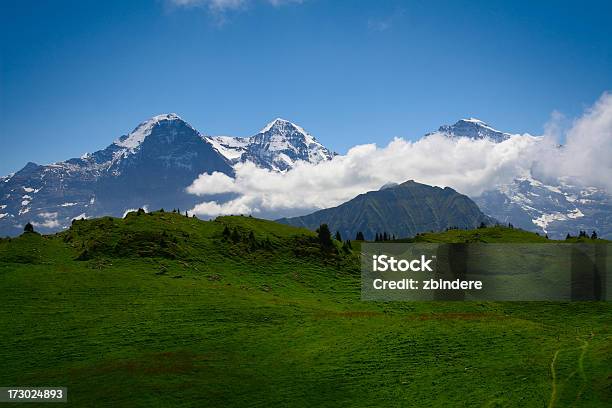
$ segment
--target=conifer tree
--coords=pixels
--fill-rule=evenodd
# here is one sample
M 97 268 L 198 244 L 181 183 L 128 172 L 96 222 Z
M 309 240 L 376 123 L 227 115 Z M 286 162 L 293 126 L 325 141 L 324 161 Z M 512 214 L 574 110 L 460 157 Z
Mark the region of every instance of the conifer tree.
M 225 239 L 227 239 L 229 238 L 231 234 L 229 229 L 227 225 L 226 225 L 223 230 L 222 234 Z
M 336 231 L 335 238 L 337 241 L 342 242 L 342 240 L 341 235 L 339 231 Z
M 332 248 L 333 248 L 333 243 L 328 225 L 326 224 L 321 224 L 319 228 L 316 231 L 318 235 L 319 242 L 322 248 L 328 250 Z

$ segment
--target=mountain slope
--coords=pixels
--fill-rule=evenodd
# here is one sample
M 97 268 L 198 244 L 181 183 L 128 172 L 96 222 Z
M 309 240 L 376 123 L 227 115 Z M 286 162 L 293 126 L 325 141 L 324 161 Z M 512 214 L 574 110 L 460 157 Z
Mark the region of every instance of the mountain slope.
M 432 231 L 442 231 L 447 228 L 456 227 L 463 229 L 476 228 L 482 223 L 494 222 L 479 210 L 476 204 L 466 196 L 458 193 L 449 187 L 443 189 L 418 183 L 411 180 L 399 185 L 386 185 L 383 189 L 362 194 L 337 207 L 321 210 L 306 216 L 280 219 L 281 223 L 315 229 L 322 223 L 327 223 L 332 231 L 339 231 L 344 238 L 353 239 L 358 231 L 363 232 L 366 239 L 373 239 L 376 233 L 386 232 L 397 237 L 409 237 L 421 232 Z
M 504 223 L 512 223 L 514 226 L 548 235 L 552 238 L 564 238 L 568 232 L 575 235 L 581 230 L 596 230 L 601 237 L 612 237 L 612 197 L 602 189 L 591 186 L 580 186 L 567 180 L 561 180 L 554 184 L 540 180 L 530 174 L 515 178 L 512 182 L 503 184 L 472 198 L 486 214 Z M 489 139 L 499 144 L 514 135 L 498 131 L 479 119 L 461 119 L 453 125 L 440 126 L 438 132 L 448 137 L 478 139 Z
M 532 177 L 520 177 L 507 184 L 499 186 L 494 190 L 488 191 L 473 199 L 485 213 L 493 216 L 501 222 L 512 222 L 515 226 L 528 230 L 547 234 L 552 238 L 561 239 L 568 233 L 575 235 L 581 230 L 591 231 L 596 230 L 600 237 L 612 238 L 612 198 L 604 191 L 595 187 L 581 187 L 563 180 L 555 185 L 542 182 Z
M 360 274 L 344 262 L 350 255 L 328 259 L 321 256 L 314 233 L 249 217 L 223 217 L 209 223 L 171 213 L 129 214 L 126 218 L 77 221 L 68 231 L 50 237 L 29 233 L 13 239 L 0 239 L 0 329 L 2 333 L 0 384 L 60 384 L 70 391 L 66 407 L 266 407 L 289 406 L 320 407 L 374 407 L 396 405 L 420 407 L 465 407 L 467 397 L 478 404 L 538 407 L 551 400 L 551 360 L 562 384 L 554 401 L 560 407 L 576 405 L 577 399 L 590 407 L 610 405 L 610 302 L 362 302 Z M 98 248 L 100 256 L 77 260 L 85 248 Z M 447 242 L 446 234 L 426 234 L 427 242 Z M 237 241 L 222 238 L 225 226 L 239 234 Z M 170 256 L 147 252 L 165 244 Z M 251 246 L 251 232 L 256 243 L 271 243 L 260 248 Z
M 334 154 L 298 125 L 283 119 L 278 118 L 268 124 L 257 134 L 248 138 L 240 138 L 225 136 L 209 136 L 208 138 L 221 154 L 234 163 L 250 161 L 261 167 L 276 171 L 285 171 L 291 169 L 299 160 L 315 164 L 325 160 L 330 160 Z
M 0 182 L 0 235 L 15 235 L 21 231 L 25 223 L 31 222 L 42 231 L 55 231 L 69 225 L 72 219 L 106 215 L 121 216 L 127 209 L 142 207 L 156 208 L 180 206 L 186 208 L 195 204 L 198 200 L 183 191 L 200 173 L 217 171 L 232 175 L 233 170 L 228 160 L 223 156 L 191 126 L 174 114 L 168 114 L 154 117 L 142 123 L 130 133 L 120 138 L 103 150 L 66 161 L 42 166 L 29 162 L 24 168 Z
M 471 118 L 467 119 L 462 119 L 458 121 L 453 125 L 441 125 L 436 133 L 440 133 L 450 137 L 466 137 L 472 139 L 489 139 L 497 142 L 501 142 L 511 137 L 512 135 L 508 133 L 502 132 L 491 127 L 483 121 L 475 118 Z

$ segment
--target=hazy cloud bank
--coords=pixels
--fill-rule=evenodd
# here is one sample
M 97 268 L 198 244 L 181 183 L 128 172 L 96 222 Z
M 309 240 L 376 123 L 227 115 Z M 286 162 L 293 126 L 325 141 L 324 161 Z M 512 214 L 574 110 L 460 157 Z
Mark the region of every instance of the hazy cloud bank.
M 464 194 L 475 196 L 500 184 L 509 182 L 518 176 L 532 175 L 549 180 L 570 176 L 588 185 L 597 185 L 612 192 L 612 95 L 604 94 L 596 104 L 572 124 L 565 134 L 566 144 L 558 149 L 559 134 L 552 131 L 543 136 L 516 135 L 500 143 L 484 140 L 472 140 L 464 138 L 449 138 L 437 133 L 414 142 L 396 138 L 383 148 L 370 144 L 355 146 L 344 155 L 335 156 L 333 160 L 317 164 L 301 163 L 287 173 L 276 173 L 247 163 L 237 166 L 235 179 L 218 172 L 200 175 L 187 190 L 191 193 L 201 196 L 233 192 L 238 197 L 227 202 L 205 201 L 193 208 L 192 212 L 206 217 L 227 214 L 252 214 L 281 216 L 336 206 L 362 193 L 377 189 L 387 182 L 400 183 L 410 179 L 435 186 L 449 186 Z

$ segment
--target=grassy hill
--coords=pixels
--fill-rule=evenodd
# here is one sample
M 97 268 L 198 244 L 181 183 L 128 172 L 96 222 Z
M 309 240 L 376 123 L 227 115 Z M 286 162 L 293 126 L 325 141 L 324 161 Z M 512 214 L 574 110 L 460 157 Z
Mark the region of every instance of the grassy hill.
M 335 207 L 320 210 L 308 215 L 290 218 L 284 218 L 277 221 L 285 224 L 314 229 L 326 222 L 333 231 L 339 231 L 343 237 L 355 237 L 358 232 L 362 232 L 366 239 L 374 239 L 376 234 L 385 232 L 398 237 L 411 236 L 423 231 L 439 231 L 450 227 L 475 228 L 482 224 L 494 224 L 495 220 L 485 215 L 471 199 L 449 187 L 441 188 L 419 183 L 410 180 L 398 185 L 390 185 L 376 191 L 369 191 Z
M 314 232 L 249 217 L 221 217 L 214 221 L 202 221 L 177 214 L 156 212 L 152 214 L 130 214 L 124 219 L 107 218 L 75 222 L 70 230 L 51 236 L 25 234 L 18 238 L 0 240 L 0 330 L 2 334 L 0 383 L 7 385 L 68 386 L 69 406 L 155 407 L 160 406 L 357 406 L 509 406 L 609 406 L 612 401 L 612 344 L 610 333 L 612 306 L 606 302 L 551 303 L 439 302 L 381 303 L 361 301 L 357 252 L 321 251 Z M 488 229 L 420 235 L 414 239 L 429 242 L 458 242 L 477 238 L 486 242 L 539 242 L 545 238 L 517 230 Z

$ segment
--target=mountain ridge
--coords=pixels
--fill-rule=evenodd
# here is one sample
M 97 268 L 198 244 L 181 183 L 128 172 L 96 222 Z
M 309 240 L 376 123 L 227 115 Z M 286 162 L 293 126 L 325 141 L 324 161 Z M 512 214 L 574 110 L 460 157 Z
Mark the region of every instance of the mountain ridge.
M 167 113 L 154 116 L 142 122 L 130 132 L 116 139 L 105 148 L 79 157 L 44 165 L 29 162 L 17 172 L 0 178 L 0 235 L 18 235 L 26 222 L 30 222 L 45 232 L 52 232 L 69 226 L 72 220 L 106 215 L 119 216 L 133 208 L 192 208 L 200 199 L 185 192 L 186 188 L 202 173 L 220 172 L 233 177 L 236 163 L 249 161 L 273 171 L 286 171 L 300 161 L 318 162 L 331 159 L 334 154 L 301 127 L 287 120 L 278 118 L 268 123 L 260 132 L 248 138 L 216 137 L 203 135 L 176 113 Z M 243 149 L 238 155 L 220 142 L 231 143 Z
M 362 232 L 367 240 L 374 239 L 376 233 L 385 233 L 399 237 L 410 237 L 422 232 L 438 232 L 450 228 L 470 229 L 478 227 L 482 224 L 493 224 L 495 221 L 481 212 L 476 204 L 468 197 L 449 187 L 435 187 L 409 180 L 396 186 L 391 185 L 381 189 L 360 194 L 348 201 L 338 206 L 317 211 L 301 217 L 283 218 L 276 221 L 285 224 L 313 229 L 324 223 L 333 231 L 339 231 L 346 239 L 354 239 L 358 232 Z
M 285 119 L 277 118 L 268 123 L 257 133 L 251 137 L 208 136 L 201 133 L 174 112 L 154 116 L 135 127 L 131 132 L 116 139 L 105 148 L 76 158 L 45 165 L 29 162 L 17 172 L 0 178 L 0 235 L 16 235 L 28 221 L 50 232 L 67 227 L 73 219 L 107 215 L 119 216 L 129 209 L 144 207 L 152 209 L 163 207 L 193 208 L 200 200 L 184 191 L 202 173 L 221 172 L 233 177 L 235 165 L 247 162 L 274 172 L 285 173 L 302 160 L 314 164 L 333 159 L 336 153 L 327 148 L 300 126 Z M 606 191 L 593 187 L 581 187 L 568 180 L 561 180 L 554 185 L 535 178 L 529 173 L 471 198 L 486 214 L 502 222 L 511 223 L 518 227 L 557 238 L 582 230 L 596 230 L 601 237 L 612 237 L 612 199 Z M 480 119 L 468 118 L 459 120 L 452 125 L 443 125 L 435 132 L 427 133 L 424 138 L 437 133 L 450 138 L 486 139 L 500 144 L 516 135 L 497 130 Z

